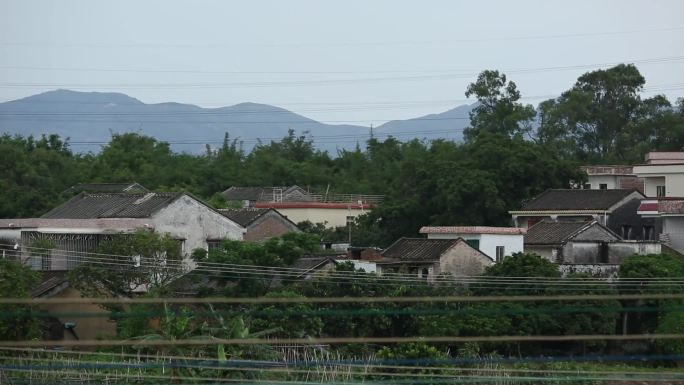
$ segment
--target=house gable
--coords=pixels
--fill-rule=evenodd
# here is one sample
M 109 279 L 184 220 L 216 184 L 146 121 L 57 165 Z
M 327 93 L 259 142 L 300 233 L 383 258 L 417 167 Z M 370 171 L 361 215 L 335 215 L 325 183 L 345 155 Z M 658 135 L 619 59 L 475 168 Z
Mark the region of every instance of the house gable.
M 206 248 L 206 239 L 227 239 L 242 240 L 245 228 L 227 218 L 217 211 L 189 195 L 184 194 L 171 204 L 155 213 L 151 218 L 156 232 L 169 233 L 172 237 L 184 240 L 184 251 L 187 255 L 196 248 Z
M 486 267 L 491 265 L 495 262 L 485 254 L 472 247 L 461 238 L 455 244 L 442 254 L 439 260 L 439 268 L 441 274 L 450 274 L 456 276 L 470 276 L 479 275 L 483 273 Z

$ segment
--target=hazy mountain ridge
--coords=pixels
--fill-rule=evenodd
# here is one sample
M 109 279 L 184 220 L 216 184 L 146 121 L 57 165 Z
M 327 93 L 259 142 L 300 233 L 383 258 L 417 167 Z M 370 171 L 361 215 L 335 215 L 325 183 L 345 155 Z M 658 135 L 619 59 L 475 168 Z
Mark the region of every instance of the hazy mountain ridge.
M 170 102 L 147 104 L 122 93 L 82 92 L 66 90 L 55 90 L 0 104 L 0 132 L 5 133 L 37 136 L 52 133 L 69 138 L 75 151 L 98 151 L 102 143 L 108 142 L 112 133 L 139 132 L 171 143 L 174 150 L 193 152 L 203 151 L 206 140 L 213 146 L 218 146 L 227 131 L 231 138 L 244 139 L 244 148 L 249 151 L 259 138 L 265 141 L 282 138 L 291 127 L 299 133 L 307 131 L 315 138 L 322 137 L 316 144 L 318 148 L 334 153 L 339 149 L 353 149 L 357 143 L 364 143 L 370 134 L 369 127 L 343 124 L 337 125 L 325 124 L 276 106 L 246 102 L 230 106 L 214 108 L 203 108 L 195 105 Z M 464 105 L 445 112 L 407 120 L 395 120 L 377 127 L 375 131 L 380 138 L 391 134 L 403 140 L 414 138 L 431 139 L 442 137 L 458 140 L 462 139 L 462 130 L 468 123 L 467 116 L 472 107 Z M 334 136 L 345 136 L 338 140 Z M 194 143 L 173 143 L 190 141 Z

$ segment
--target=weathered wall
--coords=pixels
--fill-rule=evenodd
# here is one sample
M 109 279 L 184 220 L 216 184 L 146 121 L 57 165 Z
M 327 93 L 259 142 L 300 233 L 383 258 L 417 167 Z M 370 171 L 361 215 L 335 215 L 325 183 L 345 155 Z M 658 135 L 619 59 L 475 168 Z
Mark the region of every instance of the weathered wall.
M 592 276 L 608 278 L 616 278 L 618 274 L 619 265 L 615 264 L 562 264 L 558 265 L 561 275 L 565 277 L 570 274 L 579 273 L 588 274 Z
M 636 254 L 642 255 L 647 254 L 661 254 L 661 247 L 660 243 L 654 242 L 616 241 L 606 243 L 608 250 L 608 257 L 607 264 L 620 264 L 630 257 Z M 563 259 L 564 263 L 575 264 L 601 264 L 599 256 L 601 246 L 599 242 L 579 241 L 569 241 L 563 248 Z
M 248 227 L 243 240 L 250 241 L 264 241 L 271 238 L 280 236 L 292 232 L 302 232 L 297 227 L 287 220 L 283 218 L 277 213 L 270 211 L 259 218 Z
M 588 178 L 587 183 L 591 184 L 591 189 L 599 189 L 600 184 L 607 184 L 607 189 L 614 189 L 618 188 L 618 176 L 614 175 L 589 175 Z
M 459 242 L 442 255 L 439 262 L 439 271 L 435 271 L 433 275 L 446 274 L 451 274 L 457 276 L 470 276 L 479 275 L 483 273 L 486 267 L 495 263 L 490 258 L 475 250 L 463 242 Z
M 182 196 L 174 202 L 153 215 L 151 219 L 156 232 L 167 233 L 174 238 L 183 239 L 183 251 L 187 256 L 196 248 L 207 248 L 207 239 L 228 239 L 239 240 L 243 239 L 243 228 L 219 213 L 202 204 L 189 196 Z
M 524 252 L 530 254 L 536 254 L 548 260 L 553 262 L 557 262 L 556 260 L 556 256 L 553 250 L 554 250 L 555 246 L 546 246 L 537 245 L 533 246 L 526 246 Z
M 50 313 L 58 315 L 58 313 L 93 313 L 95 314 L 87 317 L 65 316 L 56 317 L 61 323 L 72 322 L 76 324 L 75 330 L 80 340 L 93 340 L 103 336 L 116 336 L 116 326 L 114 322 L 109 319 L 109 313 L 95 304 L 47 304 L 39 306 L 41 310 Z M 80 298 L 81 294 L 78 290 L 71 288 L 67 288 L 51 298 Z M 64 331 L 64 340 L 74 340 L 74 337 L 68 331 Z

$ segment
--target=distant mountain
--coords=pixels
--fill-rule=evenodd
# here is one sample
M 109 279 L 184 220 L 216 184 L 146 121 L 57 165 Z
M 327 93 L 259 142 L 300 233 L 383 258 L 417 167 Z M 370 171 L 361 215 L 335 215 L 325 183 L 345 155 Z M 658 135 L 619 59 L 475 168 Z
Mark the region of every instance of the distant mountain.
M 112 133 L 138 132 L 171 142 L 173 150 L 197 153 L 202 151 L 206 142 L 210 141 L 213 147 L 218 146 L 226 132 L 233 138 L 244 139 L 244 148 L 249 151 L 256 143 L 256 138 L 261 138 L 265 142 L 285 136 L 291 127 L 299 133 L 307 130 L 314 138 L 335 135 L 345 135 L 347 140 L 325 138 L 318 141 L 317 147 L 335 153 L 337 149 L 356 147 L 356 141 L 347 138 L 359 138 L 358 143 L 363 143 L 369 134 L 369 128 L 355 125 L 332 125 L 321 123 L 281 108 L 263 104 L 245 103 L 219 108 L 204 108 L 190 104 L 170 103 L 148 104 L 121 93 L 80 92 L 67 90 L 56 90 L 0 104 L 0 132 L 5 133 L 37 136 L 42 134 L 55 133 L 63 137 L 69 137 L 75 151 L 99 151 L 103 143 L 109 142 Z M 403 140 L 415 137 L 431 139 L 445 137 L 460 140 L 462 128 L 467 125 L 470 106 L 461 106 L 447 112 L 409 120 L 389 122 L 378 127 L 376 131 L 380 136 L 393 135 Z
M 460 141 L 463 137 L 463 129 L 469 125 L 469 115 L 476 104 L 471 105 L 462 105 L 442 113 L 436 114 L 432 114 L 411 119 L 390 121 L 378 127 L 377 132 L 383 134 L 390 134 L 402 139 L 411 138 L 428 139 L 445 138 Z

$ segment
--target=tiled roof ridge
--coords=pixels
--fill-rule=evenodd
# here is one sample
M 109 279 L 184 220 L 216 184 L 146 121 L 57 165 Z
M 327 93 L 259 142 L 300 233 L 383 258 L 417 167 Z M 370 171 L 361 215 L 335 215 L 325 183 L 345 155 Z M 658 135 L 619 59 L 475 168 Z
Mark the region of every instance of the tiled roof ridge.
M 424 234 L 447 233 L 476 233 L 489 234 L 512 235 L 525 234 L 527 229 L 515 227 L 478 226 L 424 226 L 420 228 L 419 233 Z

